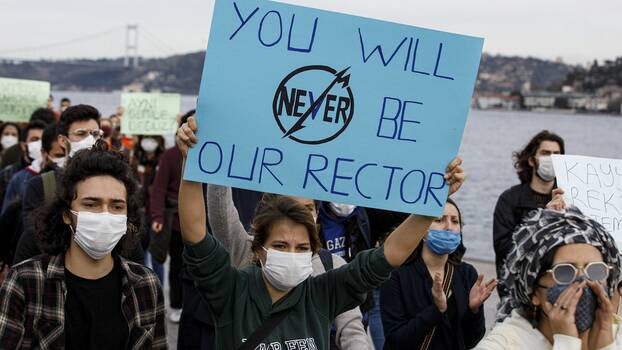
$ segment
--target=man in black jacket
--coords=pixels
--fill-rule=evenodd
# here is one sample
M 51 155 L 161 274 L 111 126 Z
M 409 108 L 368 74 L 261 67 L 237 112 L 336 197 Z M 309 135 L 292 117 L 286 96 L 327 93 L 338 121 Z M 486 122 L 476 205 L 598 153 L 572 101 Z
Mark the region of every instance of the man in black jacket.
M 500 276 L 506 258 L 513 246 L 512 233 L 526 215 L 531 211 L 538 208 L 544 208 L 552 198 L 552 192 L 555 186 L 555 176 L 551 156 L 552 154 L 565 154 L 564 140 L 558 135 L 547 130 L 543 130 L 532 138 L 525 148 L 513 154 L 514 166 L 521 183 L 510 188 L 501 194 L 497 202 L 494 213 L 493 228 L 493 238 L 497 275 Z M 499 285 L 498 290 L 500 297 L 505 296 L 507 292 Z
M 13 176 L 23 169 L 30 165 L 33 160 L 29 155 L 28 148 L 28 144 L 39 141 L 40 140 L 44 129 L 46 125 L 40 121 L 33 121 L 28 124 L 25 129 L 22 130 L 20 137 L 20 142 L 16 145 L 19 149 L 21 153 L 17 161 L 1 169 L 0 174 L 0 207 L 4 207 L 4 201 L 5 193 Z

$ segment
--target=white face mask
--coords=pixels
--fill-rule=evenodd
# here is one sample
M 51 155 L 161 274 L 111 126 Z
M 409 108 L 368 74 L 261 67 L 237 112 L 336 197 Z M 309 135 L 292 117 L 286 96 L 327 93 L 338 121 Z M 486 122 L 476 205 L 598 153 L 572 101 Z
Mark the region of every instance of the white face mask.
M 555 174 L 552 160 L 552 156 L 542 156 L 537 158 L 538 160 L 538 167 L 536 171 L 537 175 L 545 182 L 552 182 L 555 178 Z
M 70 141 L 70 145 L 69 158 L 73 157 L 75 154 L 77 152 L 84 149 L 89 149 L 95 144 L 96 140 L 93 135 L 89 135 L 81 141 L 73 142 Z
M 35 160 L 41 160 L 42 156 L 41 152 L 42 144 L 40 139 L 39 141 L 37 141 L 31 142 L 27 144 L 28 150 L 28 157 L 34 161 Z
M 153 152 L 159 147 L 158 143 L 155 139 L 151 138 L 143 138 L 140 144 L 142 149 L 146 152 Z
M 263 248 L 267 253 L 266 263 L 262 266 L 263 274 L 271 285 L 278 290 L 283 291 L 287 291 L 297 286 L 309 277 L 313 271 L 312 264 L 312 253 L 297 253 L 283 252 L 272 249 Z
M 41 169 L 41 166 L 43 161 L 40 159 L 36 159 L 32 161 L 29 167 L 31 169 L 36 173 L 40 173 Z
M 126 234 L 127 228 L 127 215 L 115 215 L 107 212 L 99 213 L 95 213 L 84 211 L 77 212 L 71 211 L 77 218 L 77 222 L 73 238 L 80 248 L 94 260 L 100 260 L 110 254 L 121 238 Z
M 356 206 L 355 205 L 343 204 L 331 202 L 330 201 L 329 206 L 333 212 L 335 214 L 340 217 L 347 217 L 353 213 L 356 208 Z
M 54 158 L 49 157 L 48 160 L 53 163 L 59 168 L 64 168 L 67 158 L 68 157 L 64 157 Z
M 3 135 L 0 140 L 0 144 L 2 145 L 3 149 L 7 149 L 17 144 L 19 141 L 18 142 L 18 137 L 11 135 Z

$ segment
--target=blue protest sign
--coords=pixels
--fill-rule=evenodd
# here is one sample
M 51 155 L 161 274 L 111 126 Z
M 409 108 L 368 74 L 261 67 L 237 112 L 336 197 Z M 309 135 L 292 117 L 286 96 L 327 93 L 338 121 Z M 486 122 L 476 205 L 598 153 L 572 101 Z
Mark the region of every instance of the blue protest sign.
M 445 168 L 458 152 L 480 60 L 483 39 L 269 1 L 248 0 L 244 1 L 216 0 L 197 109 L 199 144 L 189 153 L 184 176 L 190 180 L 379 208 L 430 215 L 441 214 L 448 190 L 443 177 Z

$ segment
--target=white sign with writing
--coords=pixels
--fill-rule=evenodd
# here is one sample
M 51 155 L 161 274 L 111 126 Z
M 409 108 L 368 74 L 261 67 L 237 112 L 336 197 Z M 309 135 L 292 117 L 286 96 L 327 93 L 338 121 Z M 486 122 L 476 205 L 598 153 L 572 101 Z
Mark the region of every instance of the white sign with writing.
M 585 214 L 590 216 L 603 225 L 614 237 L 618 245 L 622 247 L 622 160 L 570 155 L 553 155 L 553 162 L 558 186 L 565 191 L 565 200 L 567 204 L 576 206 Z

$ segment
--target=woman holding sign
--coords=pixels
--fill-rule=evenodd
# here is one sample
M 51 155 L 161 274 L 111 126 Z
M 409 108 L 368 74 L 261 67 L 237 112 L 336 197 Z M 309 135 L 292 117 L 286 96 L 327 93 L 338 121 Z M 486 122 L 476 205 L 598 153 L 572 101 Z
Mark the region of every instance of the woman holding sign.
M 474 347 L 485 334 L 485 323 L 483 305 L 495 288 L 497 282 L 493 279 L 483 284 L 484 275 L 479 275 L 473 266 L 461 261 L 466 249 L 462 242 L 462 216 L 454 200 L 448 199 L 442 217 L 436 219 L 431 225 L 423 244 L 419 245 L 407 263 L 392 273 L 390 281 L 384 284 L 381 291 L 381 307 L 385 338 L 385 349 L 469 349 Z
M 392 270 L 402 264 L 412 253 L 428 230 L 435 218 L 412 215 L 389 236 L 382 247 L 362 252 L 350 263 L 316 277 L 310 277 L 312 254 L 319 250 L 320 242 L 313 216 L 305 207 L 288 197 L 278 196 L 259 205 L 253 223 L 254 238 L 252 246 L 257 264 L 240 270 L 232 266 L 227 252 L 217 240 L 207 234 L 203 192 L 200 183 L 182 181 L 179 194 L 179 211 L 182 234 L 186 244 L 184 255 L 187 269 L 213 312 L 216 329 L 216 349 L 253 349 L 257 347 L 269 349 L 328 349 L 329 329 L 335 316 L 360 304 L 368 291 L 379 286 L 387 280 Z M 196 143 L 196 121 L 192 118 L 177 131 L 177 142 L 185 160 L 188 148 Z M 449 165 L 445 176 L 450 188 L 450 194 L 456 192 L 465 180 L 459 157 Z

